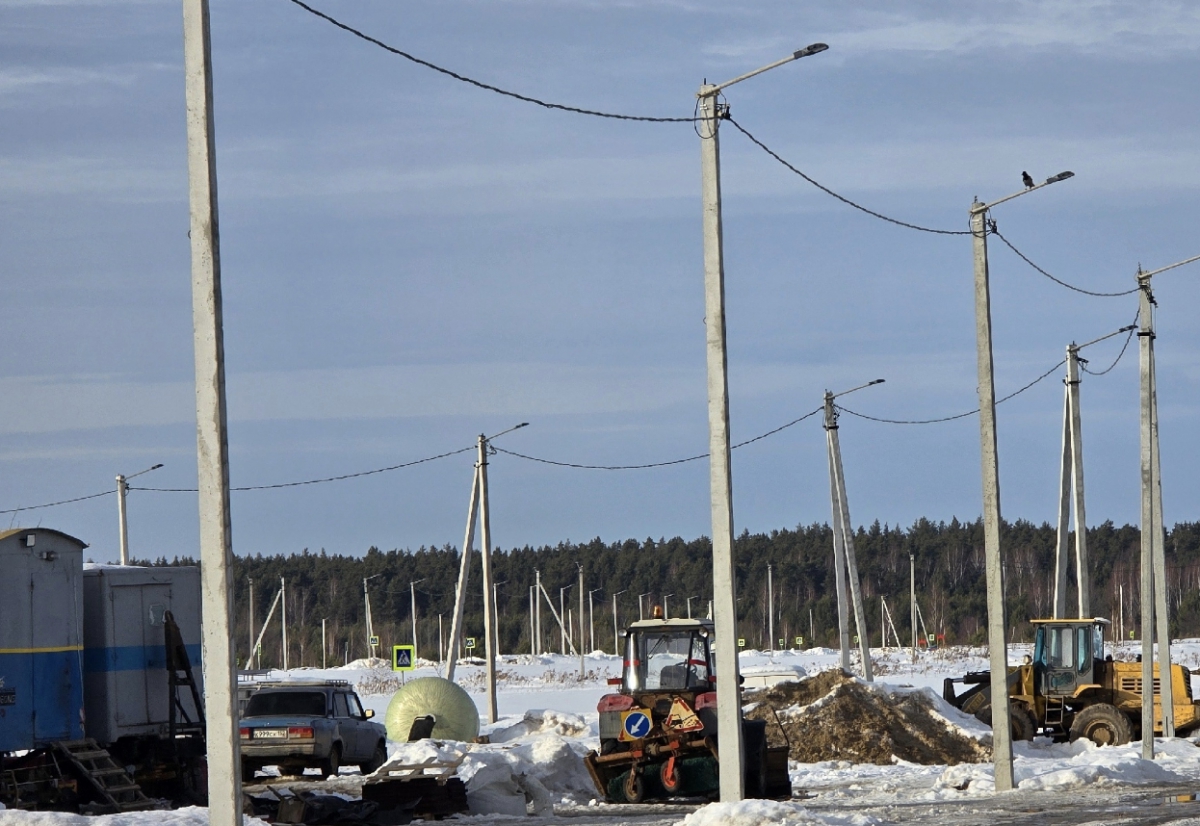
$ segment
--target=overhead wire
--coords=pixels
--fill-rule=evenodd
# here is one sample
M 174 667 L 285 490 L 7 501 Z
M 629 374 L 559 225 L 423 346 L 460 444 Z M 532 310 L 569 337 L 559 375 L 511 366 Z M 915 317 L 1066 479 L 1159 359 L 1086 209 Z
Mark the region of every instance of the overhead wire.
M 591 465 L 553 460 L 536 457 L 492 446 L 495 452 L 539 463 L 568 468 L 595 470 L 635 470 L 657 468 L 686 463 L 709 457 L 709 452 L 684 458 L 660 462 L 634 465 Z M 731 446 L 731 450 L 740 448 L 774 435 L 819 413 L 824 407 L 819 407 L 811 412 L 762 434 Z
M 298 7 L 365 41 L 421 66 L 478 88 L 546 108 L 584 115 L 618 120 L 659 123 L 693 123 L 694 117 L 666 117 L 640 116 L 594 110 L 551 102 L 498 87 L 466 76 L 394 47 L 319 10 L 300 0 L 288 0 Z
M 1114 361 L 1104 370 L 1096 371 L 1090 370 L 1086 365 L 1086 361 L 1080 360 L 1080 366 L 1083 371 L 1094 376 L 1102 376 L 1108 373 L 1116 367 L 1123 357 L 1137 329 L 1137 324 L 1140 313 L 1135 318 L 1133 323 L 1130 327 L 1126 339 Z
M 725 119 L 752 142 L 786 168 L 810 184 L 836 199 L 855 209 L 882 220 L 902 227 L 933 234 L 956 236 L 972 235 L 970 230 L 950 230 L 927 227 L 893 218 L 868 208 L 840 194 L 817 181 L 786 160 L 751 133 L 730 116 L 726 115 Z
M 1119 297 L 1129 295 L 1138 291 L 1141 287 L 1137 286 L 1127 290 L 1116 292 L 1108 292 L 1094 291 L 1076 286 L 1056 277 L 1039 266 L 1017 248 L 1004 236 L 998 230 L 993 221 L 989 232 L 997 237 L 1014 253 L 1037 272 L 1054 282 L 1064 287 L 1079 293 L 1095 297 Z
M 102 492 L 33 506 L 26 506 L 8 509 L 0 510 L 0 514 L 11 514 L 30 510 L 34 510 L 53 507 L 97 498 L 113 494 L 116 491 L 111 489 Z
M 840 411 L 862 419 L 883 423 L 910 425 L 921 425 L 947 422 L 968 417 L 979 413 L 979 407 L 967 412 L 944 417 L 921 420 L 898 420 L 869 416 L 835 404 L 836 408 Z M 1049 376 L 1056 370 L 1065 364 L 1066 360 L 1064 358 L 1048 370 L 1024 386 L 996 401 L 996 404 L 1001 404 L 1017 396 L 1031 388 Z

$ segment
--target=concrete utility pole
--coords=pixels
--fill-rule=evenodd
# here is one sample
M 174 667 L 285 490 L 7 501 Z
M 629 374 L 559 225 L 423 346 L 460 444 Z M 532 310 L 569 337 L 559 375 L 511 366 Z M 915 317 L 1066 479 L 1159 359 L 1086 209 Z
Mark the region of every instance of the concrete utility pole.
M 1150 272 L 1143 272 L 1139 266 L 1136 278 L 1140 292 L 1139 315 L 1139 353 L 1141 432 L 1141 594 L 1142 685 L 1153 685 L 1153 642 L 1157 631 L 1158 642 L 1162 724 L 1164 737 L 1174 737 L 1173 700 L 1168 607 L 1166 595 L 1165 556 L 1165 539 L 1163 522 L 1158 427 L 1156 375 L 1154 353 L 1154 308 L 1156 304 L 1151 288 L 1151 278 L 1158 273 L 1200 260 L 1200 255 Z M 1153 698 L 1151 693 L 1143 691 L 1142 731 L 1151 731 L 1153 723 Z M 1153 736 L 1143 736 L 1142 756 L 1146 759 L 1154 758 Z
M 487 456 L 488 438 L 481 433 L 478 439 L 478 475 L 480 510 L 480 548 L 482 560 L 482 593 L 484 604 L 484 623 L 486 670 L 489 722 L 494 724 L 498 718 L 496 675 L 496 618 L 495 592 L 492 586 L 493 580 L 490 551 L 491 547 L 490 512 L 488 495 Z
M 768 622 L 768 650 L 773 652 L 775 647 L 774 622 L 773 587 L 773 565 L 769 564 L 767 572 L 767 600 Z
M 644 597 L 652 594 L 652 592 L 647 592 L 638 596 L 638 607 L 639 621 L 645 620 L 643 609 L 643 605 L 642 601 Z
M 248 578 L 248 628 L 250 651 L 249 649 L 246 665 L 247 669 L 251 668 L 250 663 L 253 659 L 255 638 L 254 629 L 254 595 L 253 578 Z
M 873 682 L 873 667 L 870 657 L 869 636 L 857 567 L 852 525 L 850 518 L 840 446 L 838 416 L 834 399 L 862 389 L 883 383 L 884 379 L 877 379 L 838 394 L 826 391 L 824 398 L 824 425 L 827 435 L 827 446 L 833 518 L 832 522 L 838 594 L 839 638 L 843 670 L 850 671 L 850 637 L 846 596 L 846 584 L 848 580 L 861 661 L 863 679 Z
M 119 528 L 119 563 L 124 566 L 129 564 L 126 498 L 128 487 L 128 480 L 157 469 L 164 467 L 161 463 L 129 476 L 116 475 Z
M 529 606 L 530 628 L 530 652 L 533 657 L 537 655 L 536 645 L 535 614 L 535 599 L 534 586 L 529 586 Z
M 722 90 L 762 72 L 829 48 L 824 44 L 814 44 L 778 61 L 718 85 L 703 84 L 698 92 L 700 123 L 704 252 L 708 414 L 710 439 L 710 498 L 712 517 L 713 571 L 716 648 L 715 658 L 718 691 L 737 692 L 740 680 L 737 648 L 735 567 L 733 553 L 733 523 L 727 363 L 719 147 L 719 122 L 727 114 L 727 106 L 718 100 Z M 720 801 L 740 801 L 743 796 L 743 771 L 744 760 L 739 702 L 718 703 L 718 738 L 726 758 L 719 762 Z
M 544 650 L 542 644 L 542 625 L 540 616 L 541 594 L 545 591 L 541 584 L 540 571 L 535 568 L 535 587 L 536 591 L 535 598 L 536 649 L 536 652 L 539 656 Z
M 422 579 L 410 582 L 411 609 L 412 615 L 412 635 L 414 652 L 413 653 L 413 661 L 415 665 L 418 654 L 418 630 L 417 607 L 415 592 L 415 585 L 424 581 L 424 577 Z
M 363 579 L 364 606 L 366 630 L 367 656 L 373 659 L 376 655 L 376 646 L 372 641 L 375 636 L 373 625 L 373 619 L 369 597 L 368 584 L 369 580 L 382 576 L 382 574 L 375 574 Z
M 590 647 L 591 651 L 596 651 L 595 629 L 594 606 L 593 594 L 604 589 L 596 588 L 588 591 L 588 609 L 590 636 Z
M 566 627 L 560 619 L 560 653 L 566 655 L 568 635 Z M 568 585 L 560 588 L 559 617 L 566 616 L 565 601 L 565 592 L 572 586 Z
M 670 619 L 669 608 L 669 598 L 675 595 L 672 593 L 662 595 L 663 601 L 663 619 Z
M 283 594 L 282 590 L 280 590 L 273 601 L 259 633 L 252 646 L 252 656 L 251 661 L 259 667 L 261 667 L 261 659 L 259 656 L 262 641 L 275 610 L 278 605 Z M 249 661 L 248 663 L 248 670 L 251 666 Z
M 327 639 L 326 624 L 327 618 L 322 618 L 322 670 L 327 667 L 326 655 L 327 643 Z
M 578 581 L 579 599 L 579 614 L 580 618 L 578 623 L 579 635 L 579 648 L 580 680 L 583 681 L 585 674 L 585 650 L 584 621 L 584 589 L 585 591 L 583 568 L 579 566 L 578 571 L 579 583 Z
M 917 607 L 915 585 L 915 557 L 913 553 L 910 553 L 910 617 L 911 637 L 912 643 L 911 650 L 912 662 L 915 664 L 917 660 Z
M 287 671 L 289 667 L 288 650 L 287 627 L 286 584 L 284 578 L 281 576 L 281 629 L 283 670 Z
M 974 278 L 981 459 L 990 672 L 995 675 L 1007 674 L 1007 656 L 1000 537 L 1001 516 L 996 424 L 994 375 L 989 275 L 986 238 L 988 212 L 990 208 L 1053 183 L 1072 177 L 1074 173 L 1064 172 L 1049 178 L 1044 182 L 987 204 L 975 201 L 969 209 L 974 255 Z M 996 679 L 990 682 L 996 791 L 1008 791 L 1014 789 L 1012 760 L 1011 724 L 1006 680 Z
M 208 0 L 183 0 L 183 19 L 188 166 L 197 426 L 197 452 L 201 571 L 202 645 L 210 823 L 214 826 L 240 826 L 242 821 L 241 766 L 239 746 L 236 673 L 231 632 L 233 585 L 230 575 L 232 552 L 222 304 L 209 15 Z
M 462 633 L 463 612 L 469 579 L 469 573 L 479 501 L 479 465 L 475 466 L 472 483 L 465 536 L 460 558 L 460 570 L 456 588 L 455 605 L 451 625 L 450 638 L 446 655 L 447 662 L 446 679 L 454 681 L 457 661 L 459 656 Z
M 1075 536 L 1078 607 L 1077 617 L 1090 617 L 1090 572 L 1087 555 L 1080 404 L 1079 347 L 1073 341 L 1067 348 L 1064 410 L 1062 463 L 1061 467 L 1055 581 L 1054 618 L 1066 617 L 1068 571 L 1069 520 L 1072 503 L 1075 511 Z

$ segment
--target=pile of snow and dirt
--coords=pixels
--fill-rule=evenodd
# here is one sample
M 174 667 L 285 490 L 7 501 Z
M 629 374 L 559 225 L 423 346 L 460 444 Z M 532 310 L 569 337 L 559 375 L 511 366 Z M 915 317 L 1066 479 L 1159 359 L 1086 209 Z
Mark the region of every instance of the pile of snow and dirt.
M 974 732 L 949 718 L 964 717 L 929 690 L 892 690 L 860 681 L 835 668 L 797 682 L 786 683 L 747 696 L 755 704 L 747 711 L 748 718 L 766 720 L 770 745 L 790 745 L 789 758 L 807 764 L 833 760 L 886 765 L 899 761 L 924 765 L 951 765 L 991 760 L 990 746 L 984 741 L 987 731 L 979 726 Z

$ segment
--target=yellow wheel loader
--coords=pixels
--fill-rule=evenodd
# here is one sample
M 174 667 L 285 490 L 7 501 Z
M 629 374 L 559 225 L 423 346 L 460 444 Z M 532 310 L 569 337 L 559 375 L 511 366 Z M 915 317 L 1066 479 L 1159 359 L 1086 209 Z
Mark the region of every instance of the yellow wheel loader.
M 1036 630 L 1033 656 L 1026 664 L 1008 668 L 1007 681 L 1013 739 L 1028 740 L 1040 732 L 1061 740 L 1089 739 L 1098 745 L 1121 745 L 1141 738 L 1142 670 L 1141 662 L 1115 662 L 1105 647 L 1105 632 L 1110 623 L 1103 618 L 1033 620 Z M 984 670 L 945 680 L 944 697 L 951 704 L 990 725 L 992 715 L 990 690 L 991 674 Z M 1181 735 L 1200 727 L 1200 710 L 1193 698 L 1189 671 L 1181 665 L 1171 665 L 1175 733 Z M 1154 734 L 1162 735 L 1162 718 L 1159 665 L 1153 664 Z M 967 690 L 957 694 L 955 684 L 970 685 Z

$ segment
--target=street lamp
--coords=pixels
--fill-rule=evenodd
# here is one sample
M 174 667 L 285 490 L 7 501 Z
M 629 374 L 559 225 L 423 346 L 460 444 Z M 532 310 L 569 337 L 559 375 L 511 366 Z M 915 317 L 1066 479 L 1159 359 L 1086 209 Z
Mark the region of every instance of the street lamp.
M 413 665 L 416 665 L 418 654 L 417 611 L 417 605 L 415 593 L 415 585 L 425 581 L 426 577 L 415 581 L 410 581 L 410 589 L 412 622 L 413 646 Z
M 663 619 L 669 619 L 668 599 L 675 594 L 671 593 L 663 595 Z
M 990 203 L 972 202 L 969 213 L 974 252 L 974 292 L 977 335 L 977 357 L 987 601 L 990 670 L 992 674 L 1007 674 L 1007 652 L 1005 642 L 1005 620 L 1000 549 L 1000 523 L 1001 519 L 996 427 L 994 372 L 991 326 L 990 292 L 986 238 L 988 211 L 995 206 L 1073 176 L 1072 172 L 1064 171 L 1047 179 L 1044 183 L 1022 190 Z M 993 680 L 990 687 L 996 791 L 1007 791 L 1013 789 L 1012 747 L 1007 686 L 1003 680 Z
M 702 217 L 704 243 L 707 397 L 710 442 L 710 493 L 712 528 L 714 600 L 717 684 L 735 694 L 739 681 L 736 640 L 735 574 L 733 556 L 733 523 L 726 336 L 719 150 L 719 123 L 729 109 L 717 100 L 722 89 L 787 63 L 828 49 L 825 44 L 815 43 L 780 60 L 718 85 L 703 84 L 698 92 L 699 134 L 701 139 Z M 718 737 L 725 758 L 719 764 L 719 788 L 721 801 L 740 801 L 743 797 L 743 750 L 739 702 L 718 703 Z
M 368 590 L 368 584 L 369 580 L 382 576 L 382 572 L 371 576 L 363 578 L 363 586 L 365 610 L 365 618 L 368 648 L 368 657 L 375 657 L 375 647 L 372 616 Z
M 612 594 L 614 634 L 614 655 L 621 655 L 620 646 L 620 642 L 618 621 L 617 598 L 620 595 L 628 592 L 627 588 Z
M 589 634 L 590 646 L 592 651 L 596 651 L 594 616 L 594 609 L 593 594 L 603 590 L 603 588 L 596 588 L 588 591 Z
M 653 592 L 647 592 L 638 596 L 639 621 L 644 620 L 644 616 L 643 605 L 642 601 L 644 597 L 649 596 L 653 594 Z
M 126 504 L 127 484 L 128 480 L 163 467 L 162 462 L 151 467 L 128 476 L 116 475 L 119 525 L 119 565 L 129 565 Z
M 697 599 L 702 598 L 698 595 L 693 596 L 686 597 L 687 613 L 687 618 L 691 620 L 692 616 L 690 604 L 693 599 Z
M 559 613 L 560 635 L 560 651 L 565 656 L 567 647 L 566 613 L 565 604 L 565 592 L 570 589 L 571 585 L 560 587 L 560 609 Z

